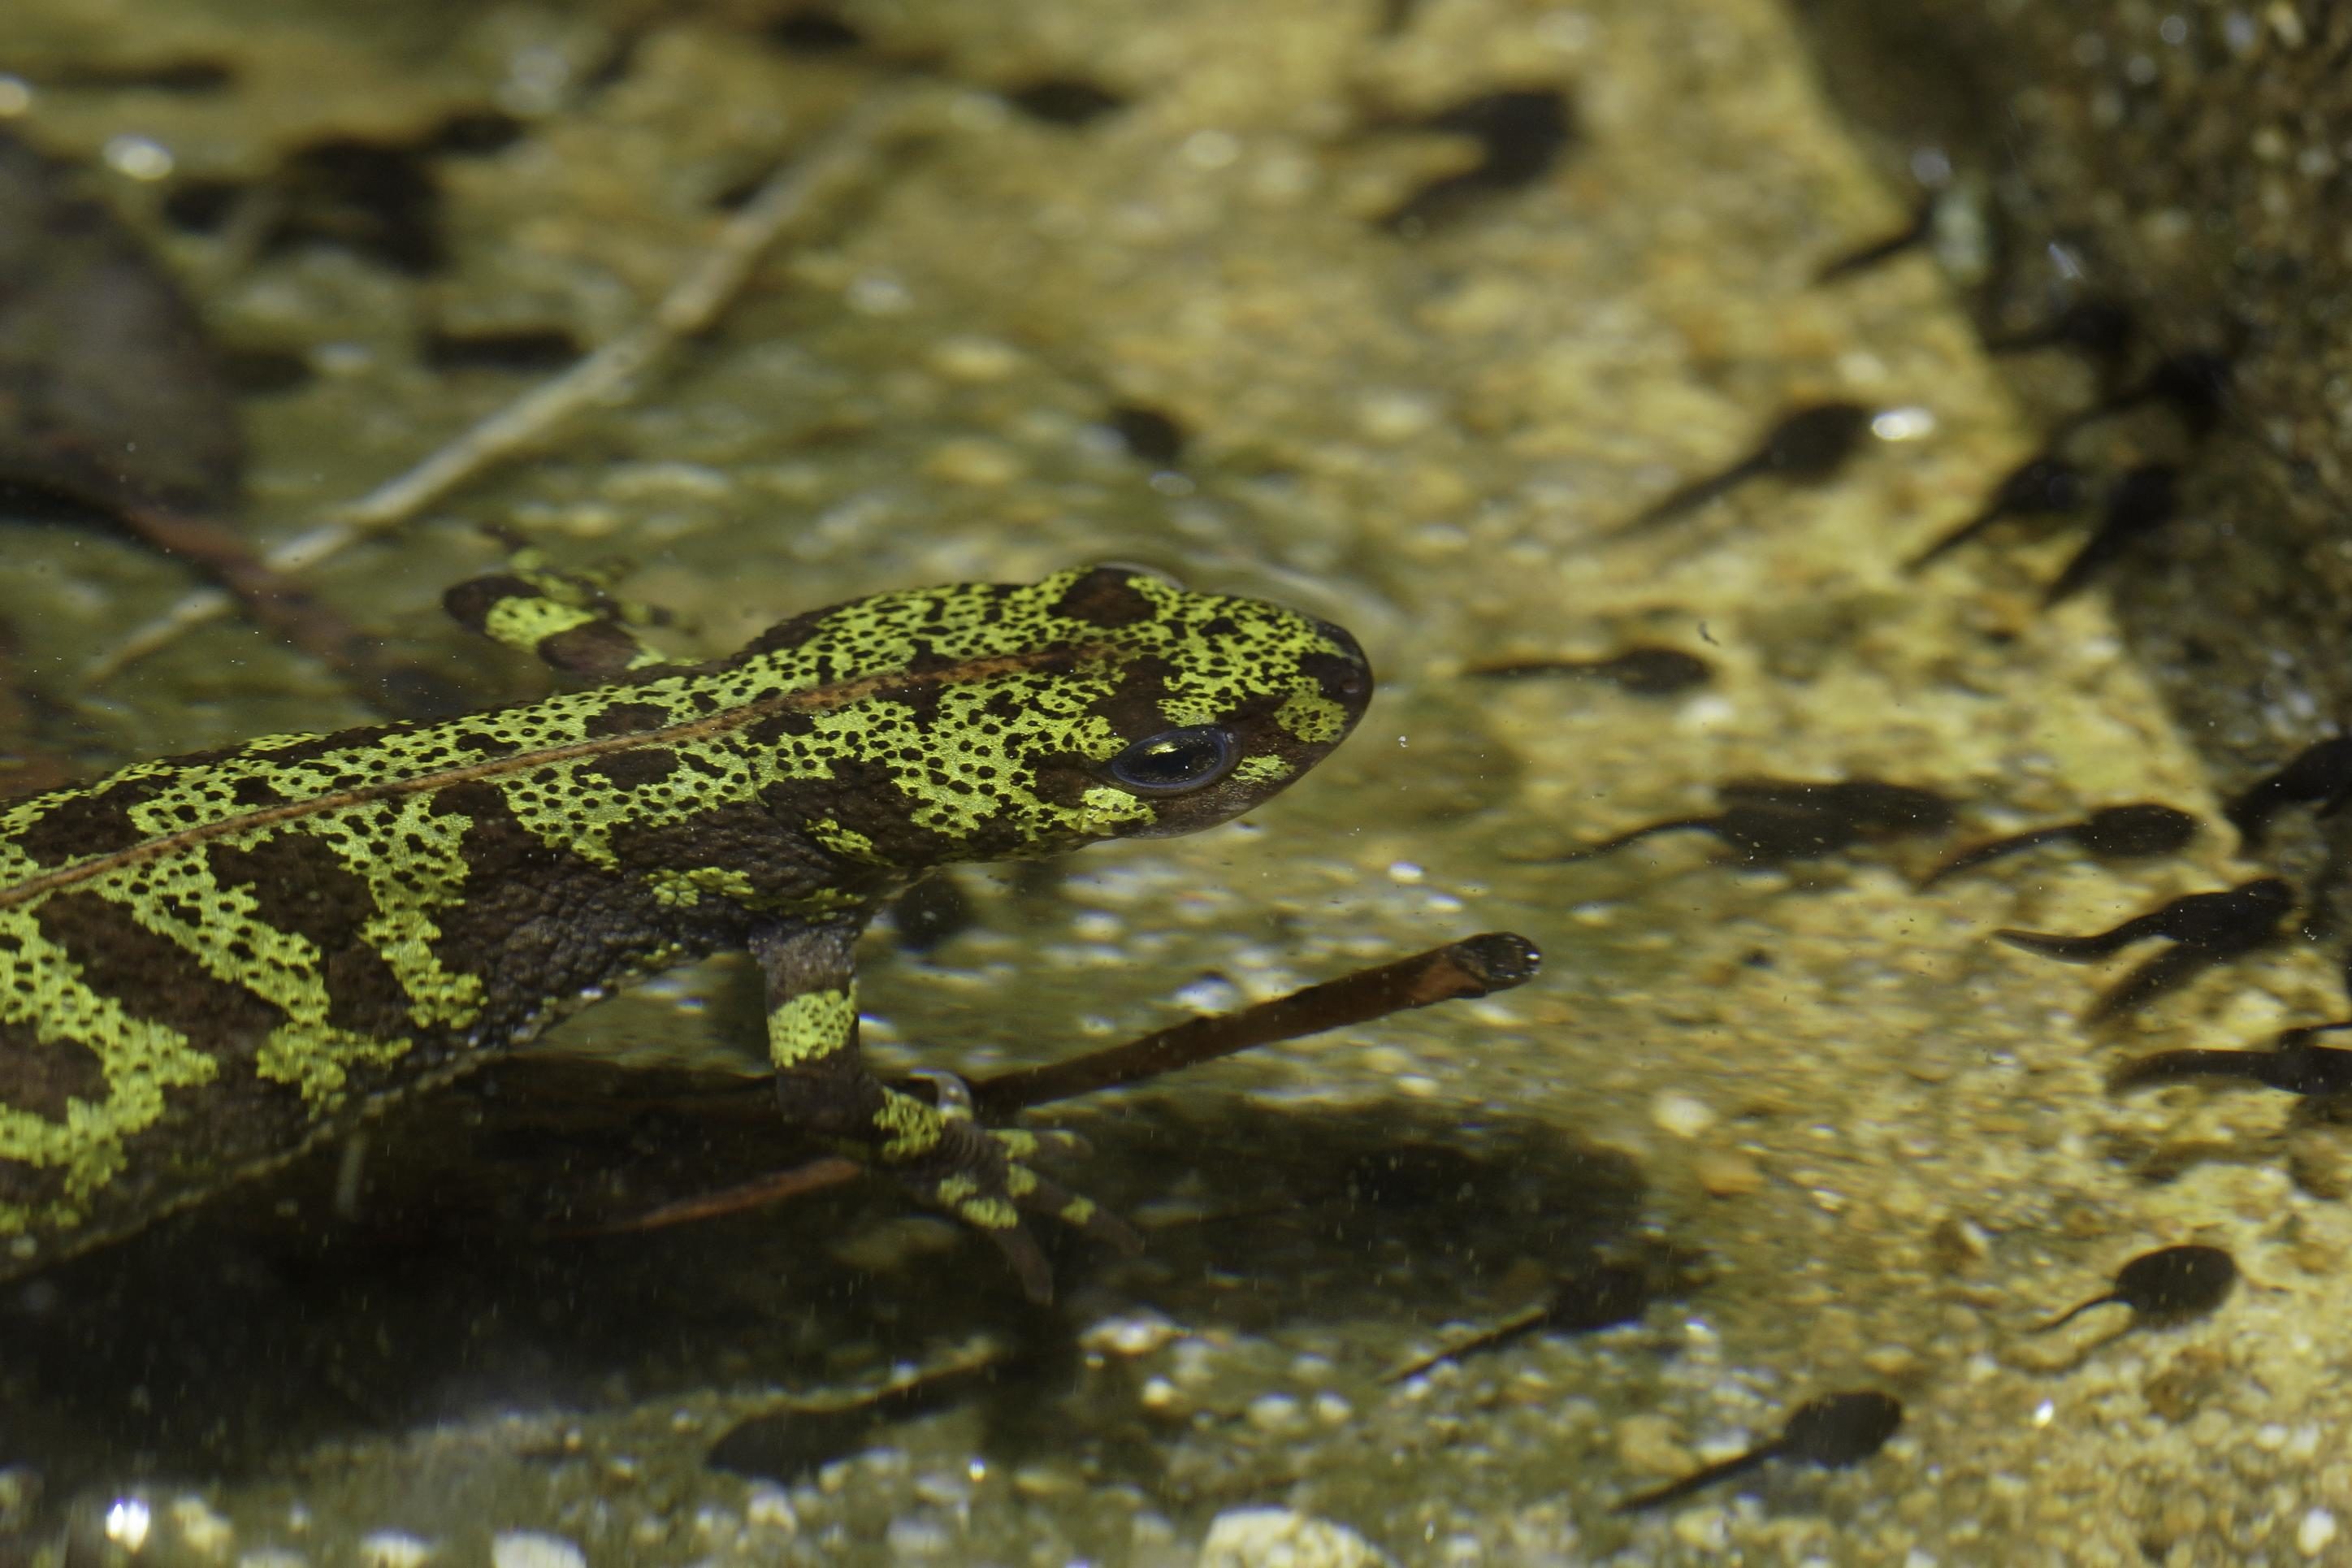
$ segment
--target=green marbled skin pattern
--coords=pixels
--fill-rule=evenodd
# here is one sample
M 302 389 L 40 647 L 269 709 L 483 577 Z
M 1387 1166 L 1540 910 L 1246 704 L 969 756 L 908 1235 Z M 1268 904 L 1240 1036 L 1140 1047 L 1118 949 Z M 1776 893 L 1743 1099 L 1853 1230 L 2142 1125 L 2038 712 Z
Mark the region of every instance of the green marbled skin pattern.
M 599 688 L 443 721 L 259 739 L 222 752 L 133 764 L 88 785 L 0 804 L 0 1279 L 131 1230 L 354 1123 L 370 1105 L 445 1079 L 629 982 L 709 952 L 817 927 L 854 930 L 886 899 L 940 865 L 1055 854 L 1108 837 L 1187 832 L 1237 816 L 1296 778 L 1346 735 L 1370 692 L 1370 672 L 1347 633 L 1273 604 L 1187 592 L 1148 574 L 1100 567 L 1024 585 L 966 584 L 876 595 L 782 622 L 734 657 L 696 667 L 607 658 L 628 673 Z M 1124 787 L 1104 767 L 1129 745 L 1178 726 L 1223 725 L 1239 760 L 1210 787 L 1169 796 Z M 608 623 L 520 600 L 495 606 L 493 632 L 521 641 L 600 636 Z

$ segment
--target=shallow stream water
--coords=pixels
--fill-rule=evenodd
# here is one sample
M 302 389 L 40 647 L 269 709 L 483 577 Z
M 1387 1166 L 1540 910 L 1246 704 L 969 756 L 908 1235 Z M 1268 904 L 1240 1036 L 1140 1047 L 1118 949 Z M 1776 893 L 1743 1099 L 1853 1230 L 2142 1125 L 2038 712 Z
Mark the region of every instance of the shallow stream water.
M 2082 527 L 2010 531 L 1913 574 L 1902 563 L 1969 517 L 2039 438 L 1929 254 L 1818 282 L 1824 263 L 1904 227 L 1908 210 L 1830 112 L 1789 21 L 1766 0 L 1370 0 L 657 5 L 16 0 L 0 55 L 3 128 L 73 159 L 184 284 L 217 342 L 284 373 L 242 396 L 248 536 L 289 540 L 641 319 L 708 247 L 731 202 L 865 107 L 897 100 L 866 180 L 783 234 L 710 331 L 309 581 L 386 647 L 503 701 L 547 681 L 443 622 L 437 597 L 524 539 L 566 565 L 617 560 L 677 652 L 719 654 L 790 613 L 886 589 L 1129 560 L 1349 626 L 1380 674 L 1373 710 L 1336 758 L 1244 823 L 962 879 L 972 922 L 924 952 L 869 935 L 861 999 L 877 1059 L 973 1073 L 1052 1058 L 1485 930 L 1524 932 L 1545 954 L 1534 984 L 1261 1052 L 1041 1116 L 1090 1141 L 1080 1183 L 1144 1231 L 1138 1258 L 1056 1244 L 1057 1304 L 1029 1308 L 992 1252 L 877 1189 L 653 1235 L 571 1236 L 564 1218 L 615 1181 L 669 1194 L 756 1168 L 764 1129 L 634 1104 L 624 1067 L 757 1068 L 757 976 L 717 959 L 583 1014 L 528 1053 L 252 1190 L 0 1293 L 0 1563 L 2179 1563 L 2350 1561 L 2352 1331 L 2333 1303 L 2352 1237 L 2343 1134 L 2258 1089 L 2108 1092 L 2117 1064 L 2159 1048 L 2248 1046 L 2336 1009 L 2330 965 L 2298 942 L 2255 951 L 2098 1028 L 2082 1015 L 2145 950 L 2082 969 L 1994 942 L 1996 929 L 2081 933 L 2255 875 L 2093 590 L 2042 607 Z M 187 572 L 102 529 L 0 520 L 0 602 L 46 752 L 71 772 L 371 717 L 346 681 L 232 616 L 94 682 L 85 668 L 193 586 Z M 1718 785 L 1755 778 L 1892 781 L 1948 798 L 1951 825 L 1780 860 L 1681 832 L 1565 861 L 1580 844 L 1719 808 Z M 1779 1461 L 1650 1513 L 1612 1504 L 1770 1438 L 1803 1400 L 1869 1388 L 1903 1403 L 1894 1439 L 1846 1468 Z M 1916 890 L 1961 845 L 2145 799 L 2200 818 L 2186 850 L 2115 865 L 2053 845 Z M 2119 1307 L 2032 1334 L 2157 1247 L 2223 1247 L 2244 1277 L 2215 1313 L 2124 1332 Z M 1843 401 L 1868 414 L 1852 457 L 1816 477 L 1772 472 L 1643 527 L 1645 508 L 1747 456 L 1790 410 Z M 1631 1321 L 1585 1332 L 1563 1321 L 1392 1381 L 1388 1373 L 1613 1268 L 1641 1281 Z M 1703 658 L 1702 683 L 1654 695 L 1594 675 L 1494 679 L 1484 664 L 1609 658 L 1640 646 Z M 1556 102 L 1564 133 L 1485 153 L 1456 110 L 1504 90 Z

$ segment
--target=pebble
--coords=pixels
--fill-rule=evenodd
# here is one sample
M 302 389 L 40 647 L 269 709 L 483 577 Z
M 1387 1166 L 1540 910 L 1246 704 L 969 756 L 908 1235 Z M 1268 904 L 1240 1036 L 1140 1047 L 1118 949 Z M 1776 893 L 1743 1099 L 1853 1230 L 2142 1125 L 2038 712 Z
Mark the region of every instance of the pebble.
M 1212 1014 L 1233 1010 L 1246 999 L 1239 988 L 1223 975 L 1208 974 L 1179 988 L 1173 995 L 1177 1003 L 1195 1013 Z
M 946 1526 L 935 1520 L 910 1517 L 893 1520 L 886 1528 L 885 1542 L 893 1561 L 944 1558 L 954 1551 L 955 1540 Z
M 184 1496 L 173 1501 L 167 1510 L 167 1517 L 184 1545 L 201 1556 L 215 1560 L 225 1559 L 235 1534 L 229 1521 L 197 1496 Z
M 832 1243 L 827 1248 L 832 1258 L 863 1273 L 887 1275 L 910 1269 L 923 1259 L 950 1252 L 963 1245 L 963 1237 L 948 1222 L 924 1215 L 908 1215 L 859 1227 Z
M 1000 488 L 1025 476 L 1027 465 L 1016 452 L 999 443 L 981 437 L 960 437 L 942 442 L 933 449 L 925 465 L 925 471 L 936 479 L 978 488 Z
M 1625 1468 L 1643 1475 L 1675 1476 L 1695 1468 L 1690 1456 L 1675 1436 L 1674 1424 L 1665 1416 L 1645 1414 L 1630 1416 L 1619 1424 L 1614 1436 L 1619 1458 Z
M 1729 1521 L 1722 1507 L 1711 1505 L 1682 1510 L 1675 1516 L 1671 1528 L 1675 1538 L 1685 1545 L 1710 1554 L 1722 1552 L 1729 1544 Z
M 2316 1557 L 2336 1539 L 2339 1525 L 2333 1512 L 2323 1507 L 2314 1507 L 2305 1512 L 2298 1527 L 2296 1537 L 2297 1547 L 2305 1557 Z
M 1712 1128 L 1717 1120 L 1715 1112 L 1706 1102 L 1687 1093 L 1669 1090 L 1659 1093 L 1652 1100 L 1651 1111 L 1654 1123 L 1666 1132 L 1684 1138 L 1696 1138 Z
M 933 368 L 951 379 L 970 383 L 987 383 L 1003 380 L 1022 366 L 1022 357 L 1016 350 L 998 340 L 974 335 L 960 335 L 942 339 L 931 347 L 929 357 Z
M 1298 1400 L 1284 1394 L 1269 1394 L 1252 1399 L 1246 1408 L 1245 1416 L 1249 1424 L 1263 1431 L 1278 1432 L 1292 1429 L 1303 1423 L 1303 1411 Z
M 1759 1190 L 1765 1183 L 1765 1173 L 1758 1163 L 1741 1151 L 1703 1150 L 1693 1158 L 1692 1172 L 1703 1190 L 1713 1197 L 1744 1196 Z
M 1359 428 L 1368 438 L 1384 444 L 1398 444 L 1429 431 L 1442 416 L 1442 409 L 1435 399 L 1423 393 L 1398 390 L 1374 392 L 1360 398 L 1357 409 Z
M 613 502 L 726 501 L 734 496 L 735 482 L 725 470 L 705 465 L 672 460 L 624 462 L 613 466 L 600 478 L 602 498 Z
M 517 1531 L 500 1532 L 493 1538 L 491 1552 L 492 1568 L 588 1568 L 584 1552 L 568 1539 L 543 1532 Z
M 395 1531 L 379 1531 L 362 1536 L 358 1543 L 359 1560 L 363 1568 L 421 1568 L 434 1556 L 434 1549 L 428 1542 L 414 1535 Z
M 1066 1468 L 1045 1463 L 1024 1465 L 1013 1473 L 1012 1480 L 1014 1489 L 1023 1497 L 1040 1500 L 1071 1496 L 1087 1489 L 1087 1482 Z
M 1883 1377 L 1898 1378 L 1909 1375 L 1920 1366 L 1920 1358 L 1911 1348 L 1889 1344 L 1873 1348 L 1863 1356 L 1863 1363 L 1874 1373 Z
M 1150 1353 L 1181 1335 L 1183 1331 L 1165 1317 L 1156 1313 L 1145 1312 L 1129 1316 L 1105 1318 L 1087 1327 L 1079 1334 L 1079 1345 L 1088 1351 L 1130 1357 Z
M 1391 1561 L 1358 1534 L 1339 1524 L 1285 1508 L 1250 1508 L 1224 1511 L 1213 1520 L 1195 1568 L 1385 1568 Z

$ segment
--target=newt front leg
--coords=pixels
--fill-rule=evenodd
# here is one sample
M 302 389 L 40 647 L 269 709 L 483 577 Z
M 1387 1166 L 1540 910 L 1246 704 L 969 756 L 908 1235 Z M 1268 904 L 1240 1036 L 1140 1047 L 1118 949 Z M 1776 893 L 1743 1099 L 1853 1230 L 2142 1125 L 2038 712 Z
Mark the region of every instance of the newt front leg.
M 1030 1300 L 1044 1303 L 1052 1296 L 1051 1269 L 1021 1221 L 1022 1211 L 1047 1214 L 1128 1251 L 1140 1244 L 1126 1224 L 1036 1172 L 1032 1164 L 1043 1143 L 1038 1135 L 1017 1130 L 984 1130 L 973 1118 L 959 1080 L 944 1074 L 939 1104 L 883 1083 L 873 1074 L 859 1047 L 853 955 L 861 917 L 815 924 L 777 924 L 754 932 L 751 946 L 761 967 L 766 995 L 768 1041 L 781 1109 L 789 1122 L 845 1144 L 898 1178 L 918 1200 L 987 1234 L 1003 1252 Z

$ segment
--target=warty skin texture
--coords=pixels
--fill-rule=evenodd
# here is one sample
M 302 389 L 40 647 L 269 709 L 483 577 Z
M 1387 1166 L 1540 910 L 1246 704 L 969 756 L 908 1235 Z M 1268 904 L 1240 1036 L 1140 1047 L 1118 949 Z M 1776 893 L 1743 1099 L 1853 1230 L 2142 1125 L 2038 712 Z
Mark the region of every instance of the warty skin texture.
M 967 584 L 880 595 L 788 619 L 730 658 L 691 667 L 637 658 L 614 684 L 444 721 L 260 739 L 215 752 L 133 764 L 91 784 L 0 805 L 0 1279 L 31 1270 L 271 1167 L 389 1100 L 448 1079 L 629 983 L 717 950 L 752 950 L 770 979 L 771 1047 L 787 1114 L 867 1145 L 929 1200 L 987 1229 L 1010 1230 L 1009 1203 L 1037 1195 L 1019 1154 L 874 1081 L 856 1055 L 848 944 L 882 901 L 939 866 L 1057 854 L 1105 838 L 1190 832 L 1238 816 L 1286 785 L 1343 739 L 1370 695 L 1370 670 L 1347 633 L 1269 603 L 1186 592 L 1150 574 L 1100 567 L 1024 585 Z M 1171 789 L 1135 786 L 1139 742 L 1197 730 L 1224 746 L 1214 776 Z M 605 626 L 519 595 L 496 606 L 499 635 L 544 645 Z

